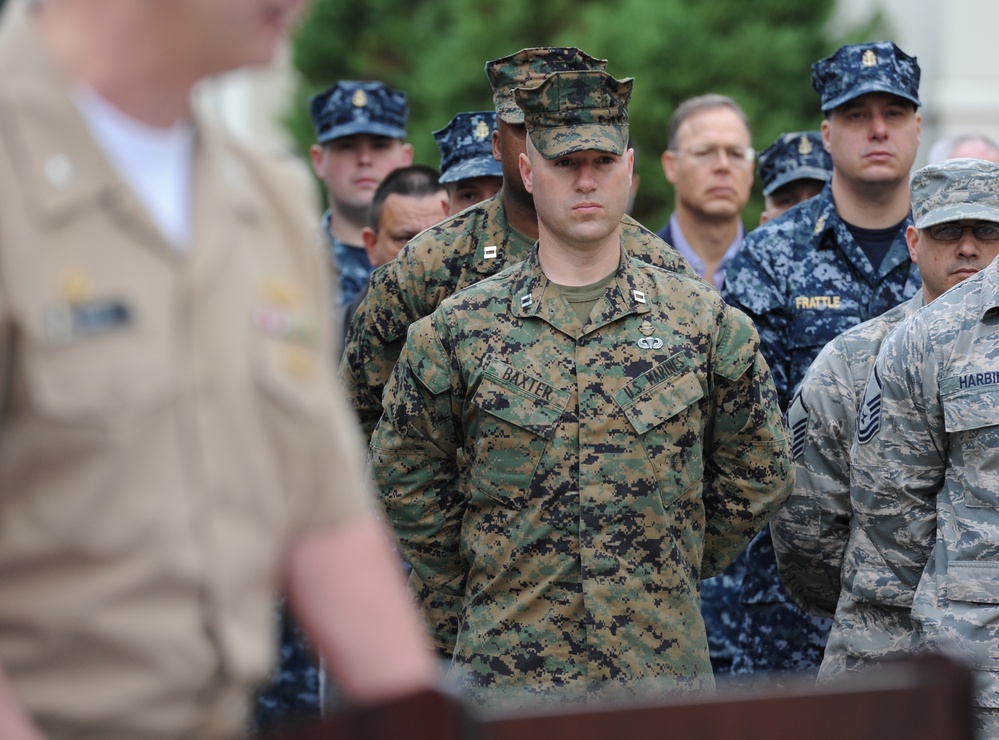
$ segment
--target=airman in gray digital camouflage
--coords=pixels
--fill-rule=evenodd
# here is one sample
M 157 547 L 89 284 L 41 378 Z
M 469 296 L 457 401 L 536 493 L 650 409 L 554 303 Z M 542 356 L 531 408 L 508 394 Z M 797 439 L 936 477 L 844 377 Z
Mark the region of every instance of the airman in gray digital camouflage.
M 906 234 L 912 258 L 921 271 L 924 289 L 909 301 L 838 336 L 824 348 L 807 372 L 786 415 L 796 461 L 795 491 L 770 524 L 782 580 L 797 603 L 812 612 L 835 618 L 819 674 L 820 679 L 910 651 L 915 647 L 915 632 L 909 619 L 912 591 L 896 579 L 851 514 L 849 452 L 856 436 L 859 402 L 883 339 L 907 317 L 952 286 L 987 266 L 999 253 L 999 239 L 979 239 L 973 231 L 958 232 L 957 241 L 938 241 L 939 229 L 957 227 L 966 223 L 990 225 L 999 233 L 999 165 L 978 160 L 960 159 L 922 168 L 913 175 L 910 186 L 914 224 Z
M 845 46 L 812 66 L 812 84 L 821 99 L 823 143 L 834 161 L 831 180 L 821 192 L 750 232 L 729 265 L 722 293 L 727 301 L 753 318 L 761 340 L 761 349 L 772 370 L 782 408 L 786 409 L 807 368 L 826 344 L 842 332 L 892 308 L 916 294 L 921 284 L 918 270 L 910 258 L 904 233 L 911 223 L 908 178 L 920 141 L 918 87 L 920 72 L 917 62 L 889 41 Z M 805 613 L 793 603 L 781 583 L 768 529 L 749 546 L 744 554 L 743 600 L 746 610 L 741 651 L 733 661 L 733 672 L 818 671 L 831 621 Z
M 382 414 L 382 395 L 412 323 L 432 313 L 443 300 L 460 289 L 492 275 L 528 256 L 538 235 L 538 221 L 532 195 L 525 190 L 518 168 L 518 154 L 524 151 L 526 135 L 523 113 L 513 100 L 516 87 L 537 85 L 553 72 L 604 68 L 607 61 L 596 59 L 573 47 L 528 48 L 486 64 L 497 114 L 497 150 L 504 167 L 504 183 L 497 196 L 461 212 L 412 239 L 393 261 L 375 270 L 370 281 L 369 294 L 361 304 L 348 331 L 345 351 L 339 375 L 368 439 Z M 665 269 L 692 275 L 689 266 L 676 251 L 632 218 L 622 216 L 622 239 L 628 239 L 633 255 Z M 413 582 L 438 651 L 450 657 L 459 626 L 457 612 L 448 610 L 449 594 Z
M 633 164 L 627 141 L 627 106 L 632 84 L 598 71 L 553 73 L 540 86 L 516 89 L 529 137 L 519 172 L 537 203 L 540 239 L 527 259 L 444 300 L 434 313 L 414 324 L 385 393 L 385 412 L 371 440 L 372 467 L 386 514 L 404 554 L 425 583 L 458 599 L 461 625 L 452 653 L 451 677 L 474 695 L 490 701 L 544 697 L 579 700 L 650 688 L 663 691 L 708 689 L 713 685 L 704 626 L 699 613 L 699 582 L 729 563 L 786 497 L 793 483 L 789 447 L 769 375 L 750 321 L 703 281 L 635 259 L 628 252 L 644 243 L 623 221 Z
M 966 656 L 975 670 L 975 709 L 981 737 L 999 738 L 999 601 L 996 594 L 999 581 L 999 363 L 996 318 L 999 313 L 999 267 L 994 260 L 984 270 L 960 283 L 906 320 L 884 340 L 861 403 L 851 461 L 851 499 L 856 520 L 896 578 L 894 589 L 912 601 L 909 616 L 915 629 L 915 649 L 949 647 Z M 970 198 L 961 187 L 945 185 L 927 194 L 927 210 L 915 210 L 916 225 L 939 241 L 955 245 L 975 240 L 999 249 L 999 165 L 976 160 L 969 178 Z M 951 160 L 935 167 L 959 166 L 970 170 L 971 160 Z

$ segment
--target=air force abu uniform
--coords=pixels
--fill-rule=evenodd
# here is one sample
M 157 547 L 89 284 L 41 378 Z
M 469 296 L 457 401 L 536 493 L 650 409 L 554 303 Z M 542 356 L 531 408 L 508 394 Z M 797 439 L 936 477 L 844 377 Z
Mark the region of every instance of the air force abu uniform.
M 866 386 L 852 454 L 851 496 L 855 517 L 896 577 L 896 589 L 907 591 L 918 647 L 953 645 L 969 659 L 976 672 L 976 715 L 984 737 L 999 737 L 999 665 L 994 648 L 999 638 L 999 598 L 995 595 L 999 574 L 999 473 L 999 372 L 996 368 L 999 357 L 999 268 L 994 260 L 985 270 L 955 286 L 906 321 L 886 339 Z M 999 165 L 978 160 L 957 159 L 924 168 L 914 175 L 914 211 L 918 228 L 970 218 L 999 224 Z M 926 195 L 924 215 L 915 198 L 916 177 L 928 184 L 945 183 Z
M 869 381 L 863 403 L 871 419 L 859 432 L 852 459 L 852 495 L 857 519 L 903 586 L 912 591 L 911 617 L 922 645 L 956 645 L 975 665 L 977 681 L 976 702 L 993 738 L 999 734 L 999 660 L 994 649 L 999 640 L 999 599 L 995 593 L 999 577 L 999 435 L 999 272 L 995 263 L 950 290 L 914 316 L 885 341 Z
M 792 431 L 796 460 L 796 490 L 770 525 L 784 582 L 798 603 L 820 613 L 836 613 L 820 674 L 821 678 L 913 650 L 915 633 L 909 617 L 912 593 L 893 574 L 852 515 L 854 508 L 849 498 L 850 448 L 858 434 L 867 440 L 875 427 L 877 405 L 859 403 L 883 338 L 926 303 L 922 290 L 906 303 L 850 330 L 830 342 L 809 369 L 788 412 L 788 426 Z M 919 169 L 912 177 L 910 185 L 914 225 L 920 229 L 966 218 L 999 222 L 999 165 L 979 160 L 955 159 Z

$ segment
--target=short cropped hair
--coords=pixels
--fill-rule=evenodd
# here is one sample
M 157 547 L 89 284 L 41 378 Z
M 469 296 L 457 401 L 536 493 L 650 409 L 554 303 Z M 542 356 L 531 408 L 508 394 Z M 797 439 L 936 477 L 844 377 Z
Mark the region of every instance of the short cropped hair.
M 422 198 L 433 195 L 445 189 L 439 182 L 439 172 L 432 167 L 418 164 L 394 169 L 382 181 L 376 190 L 368 210 L 368 225 L 377 233 L 379 229 L 380 218 L 385 202 L 390 195 L 397 194 L 408 197 Z
M 677 135 L 680 127 L 692 115 L 708 110 L 720 108 L 727 108 L 733 111 L 738 116 L 745 126 L 751 137 L 751 129 L 748 118 L 742 108 L 730 97 L 715 93 L 710 93 L 687 99 L 680 104 L 671 116 L 668 127 L 668 149 L 676 151 L 678 147 Z

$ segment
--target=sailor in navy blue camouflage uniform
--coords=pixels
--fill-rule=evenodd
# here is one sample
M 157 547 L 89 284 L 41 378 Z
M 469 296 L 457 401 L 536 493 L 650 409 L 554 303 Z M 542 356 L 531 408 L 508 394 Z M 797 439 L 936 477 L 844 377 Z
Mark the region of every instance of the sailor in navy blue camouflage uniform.
M 833 176 L 822 192 L 748 234 L 742 248 L 730 263 L 722 296 L 755 319 L 763 352 L 772 369 L 781 405 L 786 409 L 807 367 L 827 342 L 845 330 L 886 311 L 916 293 L 921 284 L 917 268 L 910 259 L 905 239 L 906 227 L 911 224 L 908 177 L 919 144 L 920 128 L 918 89 L 920 70 L 916 60 L 889 41 L 845 46 L 812 66 L 812 85 L 821 97 L 823 143 L 833 159 Z M 740 650 L 733 662 L 733 673 L 768 671 L 818 671 L 831 620 L 810 617 L 793 604 L 780 582 L 768 528 L 744 552 L 743 602 L 745 614 Z
M 338 275 L 339 306 L 346 305 L 363 289 L 373 268 L 364 249 L 361 233 L 367 224 L 368 210 L 375 191 L 386 175 L 394 169 L 410 165 L 413 158 L 413 147 L 405 141 L 408 106 L 406 94 L 390 89 L 381 82 L 342 81 L 311 99 L 309 107 L 317 142 L 309 149 L 314 172 L 324 183 L 329 207 L 322 219 L 322 238 L 327 247 L 332 267 Z
M 820 131 L 781 134 L 776 141 L 759 156 L 757 174 L 763 183 L 766 209 L 761 216 L 761 223 L 782 213 L 796 203 L 818 193 L 831 176 L 832 164 L 830 157 L 823 147 Z M 701 612 L 706 628 L 712 667 L 716 676 L 731 673 L 733 660 L 740 651 L 740 642 L 745 620 L 741 598 L 745 561 L 740 557 L 719 575 L 702 581 Z
M 799 203 L 820 193 L 832 174 L 832 159 L 824 147 L 820 130 L 803 132 L 782 133 L 772 145 L 758 155 L 757 175 L 763 184 L 765 208 L 760 217 L 760 224 L 775 218 Z
M 360 234 L 366 224 L 369 205 L 380 182 L 390 171 L 411 164 L 413 147 L 403 141 L 408 112 L 406 96 L 378 82 L 342 81 L 311 99 L 310 110 L 317 141 L 310 151 L 314 172 L 325 183 L 329 205 L 322 221 L 322 237 L 339 289 L 334 308 L 334 325 L 340 326 L 345 305 L 366 286 L 372 268 Z M 254 714 L 257 729 L 265 731 L 287 722 L 319 716 L 322 702 L 320 666 L 302 631 L 286 611 L 280 604 L 279 657 L 274 677 L 258 696 Z M 355 236 L 355 216 L 362 213 L 362 219 Z
M 494 111 L 460 112 L 443 128 L 432 133 L 441 152 L 440 181 L 447 190 L 450 201 L 449 216 L 494 196 L 501 189 L 503 172 L 499 156 L 498 140 L 494 143 L 496 128 L 496 115 Z

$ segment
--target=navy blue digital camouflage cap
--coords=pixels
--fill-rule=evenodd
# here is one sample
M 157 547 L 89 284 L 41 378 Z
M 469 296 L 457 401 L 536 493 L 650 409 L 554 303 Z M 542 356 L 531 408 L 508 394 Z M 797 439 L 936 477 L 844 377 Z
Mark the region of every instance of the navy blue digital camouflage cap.
M 634 81 L 631 77 L 619 80 L 602 71 L 583 71 L 561 72 L 550 75 L 538 86 L 516 88 L 515 99 L 524 112 L 524 119 L 530 140 L 545 159 L 553 159 L 583 150 L 595 150 L 621 155 L 626 151 L 629 131 L 628 106 Z
M 523 113 L 514 98 L 514 90 L 519 87 L 529 87 L 539 85 L 549 74 L 565 71 L 605 70 L 607 61 L 595 58 L 575 47 L 535 47 L 523 49 L 515 54 L 487 62 L 485 69 L 494 93 L 495 111 L 499 120 L 513 124 L 524 123 Z
M 445 183 L 486 176 L 502 176 L 502 164 L 494 158 L 492 150 L 492 134 L 496 127 L 496 114 L 492 111 L 458 113 L 443 129 L 432 132 L 441 153 L 441 173 L 440 182 Z
M 821 98 L 821 109 L 825 112 L 834 109 L 855 98 L 868 93 L 881 92 L 897 95 L 919 106 L 918 89 L 920 78 L 920 68 L 915 57 L 909 56 L 892 42 L 883 41 L 863 44 L 844 45 L 835 54 L 812 64 L 811 84 Z
M 408 113 L 407 97 L 403 92 L 390 89 L 382 82 L 341 81 L 332 87 L 312 97 L 310 103 L 310 113 L 318 143 L 325 143 L 334 139 L 356 134 L 369 134 L 401 139 L 405 138 Z
M 775 142 L 761 153 L 758 158 L 757 173 L 763 184 L 763 193 L 767 196 L 784 185 L 797 180 L 808 179 L 828 182 L 832 172 L 832 161 L 830 155 L 824 148 L 820 131 L 816 131 L 802 132 L 782 133 Z

